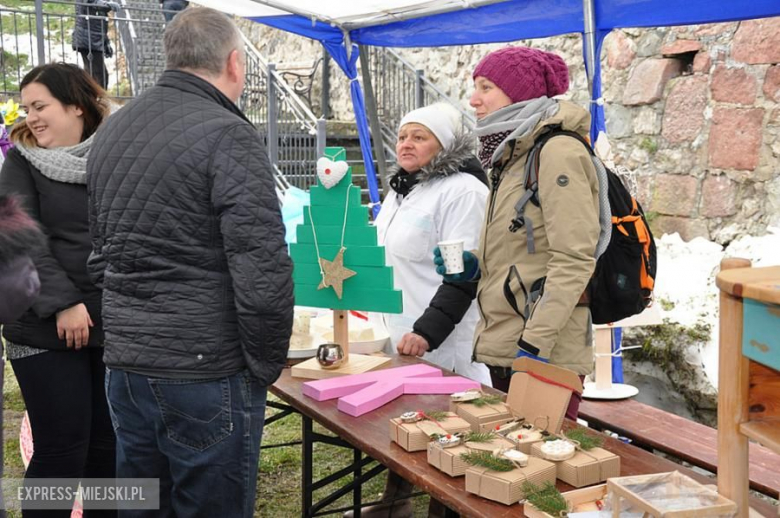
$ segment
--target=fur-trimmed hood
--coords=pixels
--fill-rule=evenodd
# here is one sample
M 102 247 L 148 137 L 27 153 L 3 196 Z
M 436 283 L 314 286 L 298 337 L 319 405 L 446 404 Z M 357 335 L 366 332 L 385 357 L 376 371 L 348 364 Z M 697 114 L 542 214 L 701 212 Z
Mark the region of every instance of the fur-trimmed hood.
M 0 265 L 3 265 L 20 256 L 29 254 L 45 244 L 45 238 L 37 224 L 21 207 L 17 199 L 9 196 L 0 196 Z
M 419 171 L 419 185 L 430 181 L 443 178 L 458 173 L 464 173 L 472 175 L 487 186 L 487 177 L 479 161 L 473 152 L 475 138 L 471 133 L 457 136 L 451 145 L 444 149 L 435 156 L 430 163 Z M 388 170 L 388 179 L 402 171 L 400 165 L 396 164 Z

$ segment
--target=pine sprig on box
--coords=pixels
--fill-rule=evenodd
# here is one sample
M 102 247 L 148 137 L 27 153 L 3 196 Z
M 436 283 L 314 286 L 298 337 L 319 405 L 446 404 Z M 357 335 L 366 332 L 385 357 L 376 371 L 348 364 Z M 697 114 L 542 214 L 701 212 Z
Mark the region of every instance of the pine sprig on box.
M 461 453 L 460 458 L 467 463 L 473 466 L 479 466 L 489 469 L 493 471 L 504 472 L 512 471 L 515 467 L 514 463 L 507 459 L 495 457 L 491 452 L 481 451 L 473 451 L 465 453 Z
M 601 447 L 604 441 L 602 437 L 590 434 L 583 429 L 578 428 L 564 432 L 567 438 L 578 443 L 581 449 L 587 451 L 597 447 Z
M 564 517 L 568 511 L 568 504 L 562 495 L 552 483 L 548 482 L 541 486 L 538 486 L 530 482 L 525 482 L 522 487 L 526 500 L 535 506 L 541 511 L 555 517 Z
M 485 394 L 478 398 L 465 403 L 472 404 L 479 408 L 483 407 L 487 405 L 496 404 L 502 402 L 502 397 L 498 395 L 491 395 Z
M 469 431 L 464 437 L 464 442 L 482 443 L 486 443 L 492 441 L 498 437 L 495 433 L 491 432 L 484 432 L 484 433 Z
M 445 411 L 425 411 L 421 413 L 423 414 L 423 419 L 439 422 L 444 420 L 450 416 L 450 413 Z

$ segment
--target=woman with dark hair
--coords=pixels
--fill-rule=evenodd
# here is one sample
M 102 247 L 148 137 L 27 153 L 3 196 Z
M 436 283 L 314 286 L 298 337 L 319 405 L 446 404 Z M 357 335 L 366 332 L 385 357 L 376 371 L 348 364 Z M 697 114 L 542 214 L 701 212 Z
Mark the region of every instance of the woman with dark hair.
M 104 390 L 105 367 L 102 360 L 101 291 L 88 277 L 86 265 L 91 248 L 88 225 L 86 177 L 86 163 L 94 132 L 109 113 L 109 105 L 104 92 L 86 72 L 74 65 L 48 64 L 34 68 L 24 77 L 20 86 L 21 102 L 28 116 L 10 132 L 15 148 L 10 150 L 0 173 L 0 193 L 17 195 L 26 211 L 41 227 L 47 238 L 46 245 L 30 254 L 40 279 L 40 293 L 30 309 L 3 329 L 7 354 L 19 383 L 29 416 L 34 440 L 34 453 L 26 473 L 26 478 L 113 478 L 115 470 L 115 440 Z M 24 510 L 24 516 L 34 516 L 37 512 Z

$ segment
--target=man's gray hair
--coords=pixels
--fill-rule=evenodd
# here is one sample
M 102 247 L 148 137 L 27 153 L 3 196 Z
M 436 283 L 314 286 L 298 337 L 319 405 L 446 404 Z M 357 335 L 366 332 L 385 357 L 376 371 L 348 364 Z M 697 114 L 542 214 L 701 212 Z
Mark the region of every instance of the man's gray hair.
M 219 76 L 223 69 L 230 53 L 236 48 L 242 53 L 243 43 L 239 30 L 232 20 L 225 14 L 211 8 L 188 8 L 177 14 L 167 27 L 164 34 L 164 43 L 167 69 L 184 69 L 200 71 L 209 75 Z

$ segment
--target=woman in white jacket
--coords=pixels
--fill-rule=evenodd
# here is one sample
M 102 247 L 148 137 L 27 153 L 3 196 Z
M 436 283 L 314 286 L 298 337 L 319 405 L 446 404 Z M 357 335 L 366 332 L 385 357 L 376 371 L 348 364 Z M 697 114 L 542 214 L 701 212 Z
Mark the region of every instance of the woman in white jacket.
M 435 104 L 409 112 L 401 121 L 396 146 L 397 164 L 391 172 L 390 187 L 376 222 L 380 244 L 384 244 L 388 263 L 393 267 L 396 287 L 403 291 L 403 313 L 383 315 L 398 354 L 417 355 L 435 364 L 490 386 L 489 372 L 485 365 L 472 361 L 473 334 L 479 316 L 472 302 L 476 289 L 476 283 L 447 283 L 432 269 L 431 252 L 441 240 L 463 240 L 466 251 L 477 247 L 488 192 L 486 176 L 472 150 L 473 139 L 459 133 L 459 112 L 446 104 Z
M 438 242 L 449 240 L 463 240 L 466 251 L 477 248 L 488 191 L 486 175 L 472 150 L 474 139 L 459 132 L 460 113 L 446 104 L 435 104 L 409 112 L 401 121 L 396 145 L 397 163 L 391 172 L 390 190 L 385 197 L 376 224 L 380 244 L 384 245 L 387 262 L 394 268 L 395 286 L 403 291 L 403 314 L 382 314 L 393 345 L 399 354 L 420 356 L 437 365 L 490 386 L 490 374 L 485 364 L 473 362 L 472 347 L 478 312 L 472 302 L 476 294 L 477 283 L 454 283 L 443 281 L 433 268 L 432 253 Z M 390 471 L 382 499 L 384 503 L 363 509 L 362 517 L 412 517 L 412 501 L 403 498 L 411 494 L 412 484 Z

